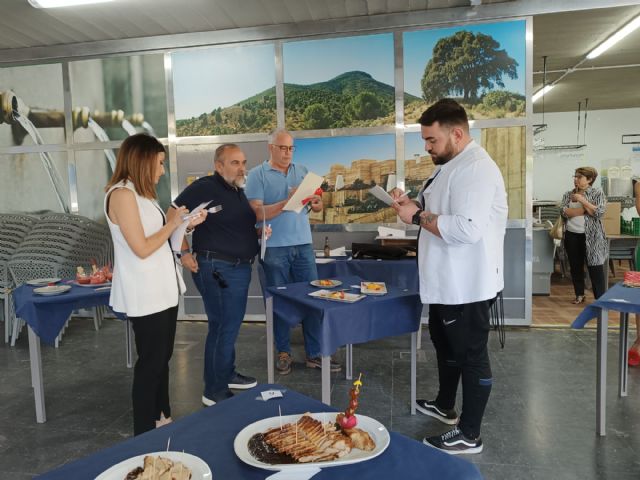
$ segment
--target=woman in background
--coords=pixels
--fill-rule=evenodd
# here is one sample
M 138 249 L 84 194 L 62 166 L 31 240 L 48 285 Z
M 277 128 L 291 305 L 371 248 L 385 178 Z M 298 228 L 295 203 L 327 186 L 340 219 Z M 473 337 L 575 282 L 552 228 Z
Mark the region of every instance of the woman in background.
M 155 138 L 145 134 L 136 134 L 125 139 L 119 150 L 115 172 L 106 188 L 104 207 L 114 246 L 114 269 L 110 300 L 110 305 L 114 311 L 126 314 L 132 322 L 138 358 L 135 365 L 132 393 L 135 436 L 171 421 L 171 411 L 169 401 L 169 362 L 173 351 L 179 295 L 186 290 L 168 241 L 173 231 L 183 223 L 182 216 L 188 212 L 183 206 L 169 223 L 157 202 L 156 186 L 164 171 L 165 151 L 163 145 Z M 205 212 L 190 220 L 191 227 L 200 223 L 207 217 Z
M 608 246 L 601 218 L 605 211 L 606 201 L 603 192 L 593 186 L 598 174 L 596 169 L 591 167 L 581 167 L 575 170 L 574 180 L 574 189 L 565 193 L 561 202 L 561 214 L 565 220 L 563 242 L 569 261 L 575 296 L 574 304 L 584 303 L 585 297 L 584 265 L 586 261 L 595 299 L 599 298 L 605 291 L 605 282 L 604 265 L 608 255 Z

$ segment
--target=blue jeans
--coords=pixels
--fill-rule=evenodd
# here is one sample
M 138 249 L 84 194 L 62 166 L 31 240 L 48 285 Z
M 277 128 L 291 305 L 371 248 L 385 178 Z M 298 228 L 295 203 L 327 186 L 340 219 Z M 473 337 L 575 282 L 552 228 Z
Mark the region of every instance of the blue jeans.
M 197 258 L 199 269 L 192 277 L 202 297 L 208 319 L 208 333 L 205 345 L 204 374 L 204 395 L 212 400 L 217 394 L 228 390 L 228 384 L 235 372 L 235 343 L 245 314 L 249 285 L 251 278 L 251 264 L 235 264 L 219 260 L 209 260 L 202 258 Z
M 262 262 L 268 287 L 284 285 L 290 283 L 314 280 L 318 278 L 314 251 L 311 243 L 297 246 L 275 247 L 268 247 Z M 316 357 L 320 355 L 320 320 L 303 319 L 302 324 L 305 350 L 308 357 Z M 277 351 L 291 353 L 290 340 L 290 326 L 282 319 L 275 315 L 274 322 L 274 334 Z

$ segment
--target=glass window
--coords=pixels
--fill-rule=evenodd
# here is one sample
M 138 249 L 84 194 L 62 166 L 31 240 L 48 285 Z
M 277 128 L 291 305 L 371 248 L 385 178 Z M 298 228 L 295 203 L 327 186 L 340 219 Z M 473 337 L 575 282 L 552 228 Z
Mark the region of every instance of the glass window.
M 33 66 L 0 68 L 0 146 L 13 146 L 38 144 L 65 144 L 62 70 L 59 64 Z M 16 108 L 18 112 L 18 119 L 11 111 Z M 36 128 L 32 129 L 29 123 Z
M 3 212 L 26 212 L 49 211 L 59 212 L 70 211 L 69 198 L 69 185 L 67 169 L 67 153 L 57 153 L 0 155 L 0 204 Z
M 162 53 L 153 55 L 126 56 L 74 62 L 70 63 L 70 73 L 74 134 L 74 142 L 91 142 L 123 139 L 136 132 L 147 132 L 161 138 L 167 137 L 167 118 L 164 71 L 164 59 Z

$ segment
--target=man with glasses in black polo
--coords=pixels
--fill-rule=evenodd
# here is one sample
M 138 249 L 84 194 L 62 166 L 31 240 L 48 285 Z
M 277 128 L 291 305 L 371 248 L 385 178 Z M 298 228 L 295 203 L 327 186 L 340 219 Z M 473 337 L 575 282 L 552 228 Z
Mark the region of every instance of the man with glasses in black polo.
M 267 286 L 279 286 L 291 283 L 318 279 L 307 209 L 303 209 L 300 213 L 282 210 L 290 197 L 309 171 L 305 166 L 291 162 L 294 150 L 293 139 L 289 132 L 281 128 L 271 134 L 268 141 L 269 159 L 250 171 L 247 179 L 246 194 L 259 222 L 266 220 L 271 223 L 274 233 L 269 240 L 262 265 L 264 269 Z M 286 322 L 276 316 L 274 320 L 274 334 L 277 351 L 276 368 L 281 375 L 290 374 L 292 363 L 290 340 L 290 328 Z M 307 367 L 321 369 L 320 348 L 320 324 L 318 320 L 304 319 L 302 324 Z M 313 196 L 310 203 L 311 210 L 318 213 L 323 207 L 321 196 Z M 340 365 L 331 361 L 330 368 L 332 372 L 340 371 Z
M 182 265 L 191 271 L 193 279 L 202 297 L 207 315 L 209 328 L 205 345 L 203 405 L 210 406 L 232 396 L 230 389 L 247 389 L 257 385 L 256 379 L 238 373 L 235 369 L 235 344 L 245 312 L 253 262 L 259 248 L 255 225 L 256 217 L 243 191 L 246 171 L 246 157 L 236 144 L 224 144 L 216 149 L 214 157 L 215 174 L 198 179 L 186 188 L 175 200 L 173 204 L 193 208 L 204 202 L 210 202 L 209 207 L 220 205 L 222 210 L 214 214 L 209 214 L 206 221 L 193 233 L 192 254 L 185 239 L 179 256 Z M 175 209 L 170 209 L 169 215 L 175 214 Z

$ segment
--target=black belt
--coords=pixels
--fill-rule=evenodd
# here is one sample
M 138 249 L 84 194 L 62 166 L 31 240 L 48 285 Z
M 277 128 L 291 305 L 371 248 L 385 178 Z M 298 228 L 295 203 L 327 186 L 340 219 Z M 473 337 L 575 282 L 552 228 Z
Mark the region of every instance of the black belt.
M 200 251 L 195 252 L 198 258 L 202 257 L 208 260 L 221 260 L 229 263 L 236 264 L 252 264 L 255 257 L 247 258 L 240 258 L 227 255 L 219 252 L 203 250 L 198 250 Z

